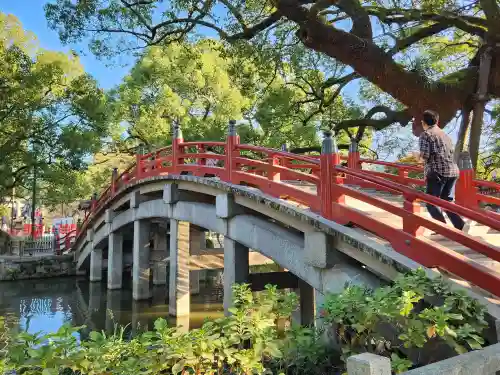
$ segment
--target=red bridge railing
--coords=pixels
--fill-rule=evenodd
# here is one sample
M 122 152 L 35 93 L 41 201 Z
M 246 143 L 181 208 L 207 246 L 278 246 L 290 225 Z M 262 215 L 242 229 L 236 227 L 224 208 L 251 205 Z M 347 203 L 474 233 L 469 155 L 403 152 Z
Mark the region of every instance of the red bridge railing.
M 326 133 L 320 157 L 291 154 L 287 152 L 258 146 L 241 144 L 235 130 L 235 123 L 230 121 L 229 132 L 226 142 L 184 142 L 179 128 L 175 129 L 172 145 L 144 155 L 137 155 L 135 164 L 119 175 L 114 170 L 110 186 L 98 197 L 94 197 L 90 214 L 84 222 L 80 233 L 84 232 L 87 225 L 116 194 L 131 182 L 154 176 L 173 174 L 191 174 L 195 176 L 213 176 L 230 183 L 256 187 L 268 195 L 291 200 L 306 206 L 327 219 L 343 224 L 352 224 L 371 232 L 389 242 L 396 251 L 427 267 L 437 267 L 456 275 L 500 297 L 500 274 L 461 254 L 444 247 L 421 236 L 425 227 L 493 260 L 500 261 L 500 249 L 442 223 L 418 214 L 421 208 L 419 201 L 429 203 L 500 231 L 500 216 L 479 209 L 477 188 L 483 184 L 498 188 L 498 184 L 474 180 L 471 170 L 462 168 L 460 187 L 456 187 L 458 196 L 465 191 L 474 192 L 473 199 L 466 199 L 457 204 L 442 200 L 406 186 L 411 184 L 422 185 L 423 181 L 406 176 L 411 171 L 421 171 L 415 166 L 360 159 L 353 149 L 348 157 L 348 167 L 340 166 L 341 158 L 332 136 Z M 345 197 L 351 197 L 376 207 L 396 217 L 401 223 L 400 227 L 383 223 L 345 204 Z M 344 182 L 360 184 L 391 192 L 404 198 L 404 203 L 402 207 L 350 187 Z M 368 162 L 393 168 L 399 172 L 394 174 L 363 170 L 361 164 Z M 306 182 L 316 187 L 316 191 L 304 189 L 296 184 L 289 184 L 290 180 Z M 212 162 L 207 165 L 207 160 L 217 160 L 217 166 Z M 216 153 L 207 152 L 208 147 L 214 148 Z M 490 197 L 496 203 L 497 198 Z

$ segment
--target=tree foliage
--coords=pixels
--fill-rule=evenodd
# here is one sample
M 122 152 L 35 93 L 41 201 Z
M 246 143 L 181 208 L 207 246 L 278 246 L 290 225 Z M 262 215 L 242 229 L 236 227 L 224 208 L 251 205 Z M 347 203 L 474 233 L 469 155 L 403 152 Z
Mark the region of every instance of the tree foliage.
M 68 0 L 53 0 L 46 8 L 46 13 L 52 27 L 58 30 L 63 42 L 72 42 L 90 36 L 90 48 L 100 56 L 112 56 L 128 48 L 132 49 L 143 46 L 166 44 L 202 33 L 215 33 L 223 40 L 234 45 L 248 41 L 268 57 L 275 56 L 288 59 L 298 44 L 351 68 L 343 77 L 324 78 L 321 86 L 312 88 L 312 96 L 322 103 L 326 100 L 318 88 L 331 87 L 341 88 L 345 83 L 361 77 L 394 98 L 403 108 L 377 106 L 366 112 L 363 121 L 350 120 L 338 125 L 345 127 L 362 124 L 382 128 L 396 122 L 406 124 L 414 116 L 431 107 L 439 110 L 444 125 L 462 108 L 471 109 L 477 100 L 475 96 L 480 56 L 486 51 L 494 58 L 487 91 L 488 97 L 498 97 L 500 93 L 500 71 L 496 62 L 500 52 L 497 42 L 500 38 L 500 8 L 495 0 L 446 1 L 430 0 L 384 2 L 349 0 L 336 1 L 322 0 L 277 0 L 255 1 L 231 0 L 179 0 L 166 2 L 157 0 L 138 1 L 128 0 L 89 0 L 73 2 Z
M 121 150 L 134 150 L 139 142 L 150 147 L 170 145 L 172 124 L 180 124 L 185 140 L 225 140 L 229 119 L 240 119 L 238 130 L 242 142 L 279 148 L 284 142 L 293 147 L 319 145 L 317 133 L 320 128 L 331 128 L 335 120 L 347 118 L 356 108 L 343 101 L 341 97 L 327 90 L 331 103 L 322 109 L 318 103 L 309 100 L 308 85 L 321 83 L 325 75 L 318 69 L 298 66 L 292 62 L 281 62 L 279 67 L 266 64 L 258 59 L 250 58 L 255 52 L 236 50 L 211 39 L 203 39 L 193 43 L 185 42 L 147 48 L 122 84 L 111 93 L 114 102 L 116 127 L 128 133 Z M 305 82 L 303 76 L 309 77 Z
M 308 99 L 308 84 L 321 84 L 325 74 L 318 68 L 314 69 L 299 58 L 304 51 L 298 53 L 294 61 L 280 63 L 279 67 L 267 64 L 252 50 L 234 49 L 212 39 L 202 39 L 195 42 L 181 42 L 149 47 L 144 51 L 122 83 L 108 93 L 112 110 L 110 135 L 100 153 L 95 155 L 92 165 L 85 174 L 75 175 L 69 185 L 52 187 L 47 201 L 69 200 L 71 196 L 81 199 L 108 186 L 114 166 L 121 172 L 133 161 L 132 156 L 137 152 L 148 151 L 171 144 L 173 123 L 182 127 L 184 139 L 189 141 L 200 140 L 222 141 L 226 138 L 229 119 L 240 119 L 237 129 L 242 142 L 278 148 L 286 143 L 290 148 L 319 146 L 318 129 L 331 128 L 336 119 L 347 119 L 358 109 L 328 89 L 324 91 L 331 103 L 324 106 Z M 344 132 L 337 136 L 339 143 L 349 144 L 349 134 Z M 362 145 L 370 145 L 370 132 L 366 132 Z
M 85 168 L 90 155 L 99 149 L 102 137 L 107 133 L 106 97 L 103 91 L 99 89 L 94 79 L 85 73 L 77 57 L 71 53 L 67 54 L 42 49 L 37 46 L 35 36 L 24 31 L 19 21 L 13 16 L 0 14 L 0 155 L 5 156 L 0 162 L 0 196 L 5 196 L 11 188 L 17 187 L 21 189 L 29 184 L 35 167 L 40 184 L 50 184 L 70 178 L 72 173 Z

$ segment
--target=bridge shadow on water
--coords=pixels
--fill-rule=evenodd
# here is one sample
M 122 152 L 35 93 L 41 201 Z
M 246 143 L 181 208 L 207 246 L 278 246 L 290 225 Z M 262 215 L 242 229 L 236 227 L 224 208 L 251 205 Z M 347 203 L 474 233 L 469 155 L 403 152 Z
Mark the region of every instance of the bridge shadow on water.
M 159 318 L 166 318 L 171 326 L 179 325 L 186 329 L 200 328 L 206 319 L 213 319 L 223 316 L 222 291 L 215 283 L 216 274 L 214 271 L 205 281 L 201 282 L 199 294 L 191 295 L 191 312 L 188 317 L 176 319 L 168 315 L 168 286 L 153 286 L 151 299 L 143 301 L 133 301 L 131 277 L 125 275 L 123 288 L 119 290 L 107 290 L 105 282 L 99 283 L 91 283 L 84 278 L 60 278 L 37 280 L 23 280 L 0 283 L 0 316 L 9 314 L 19 318 L 19 327 L 32 333 L 41 331 L 47 333 L 54 332 L 66 322 L 74 326 L 85 326 L 80 335 L 84 339 L 92 329 L 112 333 L 116 324 L 127 326 L 126 335 L 132 335 L 143 330 L 152 330 L 154 321 Z

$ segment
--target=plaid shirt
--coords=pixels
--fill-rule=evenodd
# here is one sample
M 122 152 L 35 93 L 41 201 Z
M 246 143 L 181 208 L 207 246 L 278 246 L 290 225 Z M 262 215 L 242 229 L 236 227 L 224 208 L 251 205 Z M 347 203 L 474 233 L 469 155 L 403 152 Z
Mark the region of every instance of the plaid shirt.
M 454 153 L 452 140 L 444 131 L 437 126 L 433 126 L 421 133 L 419 142 L 420 150 L 420 154 L 425 163 L 425 175 L 427 176 L 430 172 L 434 172 L 443 177 L 458 177 L 459 173 L 458 167 L 454 160 Z

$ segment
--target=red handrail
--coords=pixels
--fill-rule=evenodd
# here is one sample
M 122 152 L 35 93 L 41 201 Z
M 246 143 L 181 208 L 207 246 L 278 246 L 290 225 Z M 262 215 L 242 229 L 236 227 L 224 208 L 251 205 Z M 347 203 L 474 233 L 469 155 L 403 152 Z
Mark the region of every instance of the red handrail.
M 368 159 L 360 159 L 360 163 L 372 164 L 376 165 L 380 165 L 397 169 L 402 169 L 410 171 L 418 172 L 423 173 L 424 171 L 423 167 L 416 165 L 409 164 L 405 163 L 399 163 L 382 161 L 378 160 Z
M 395 183 L 379 178 L 370 176 L 366 176 L 363 172 L 351 170 L 347 168 L 336 165 L 335 169 L 340 172 L 366 180 L 382 187 L 391 189 L 397 191 L 407 198 L 413 200 L 417 199 L 441 208 L 448 211 L 454 212 L 460 215 L 478 222 L 482 224 L 487 225 L 496 230 L 500 230 L 500 221 L 490 217 L 486 214 L 463 207 L 428 194 L 426 194 L 399 184 Z
M 198 146 L 211 147 L 215 147 L 219 146 L 223 147 L 227 146 L 225 142 L 215 141 L 209 142 L 211 141 L 192 141 L 190 142 L 183 142 L 178 145 L 181 147 L 189 147 Z

